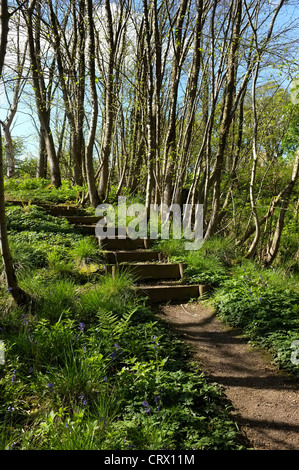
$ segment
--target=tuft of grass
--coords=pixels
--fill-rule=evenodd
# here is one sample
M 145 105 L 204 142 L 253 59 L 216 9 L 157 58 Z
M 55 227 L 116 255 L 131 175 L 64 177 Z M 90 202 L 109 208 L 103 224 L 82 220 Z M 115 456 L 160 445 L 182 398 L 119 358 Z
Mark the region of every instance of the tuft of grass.
M 99 250 L 98 249 L 97 243 L 95 238 L 91 237 L 85 237 L 81 239 L 76 243 L 75 243 L 70 251 L 70 255 L 74 260 L 75 262 L 80 263 L 87 260 L 92 261 L 96 259 L 97 259 Z
M 48 319 L 51 323 L 56 322 L 61 316 L 68 316 L 71 311 L 76 309 L 75 308 L 78 297 L 76 287 L 73 280 L 69 279 L 45 279 L 28 275 L 26 275 L 20 279 L 20 285 L 34 300 L 34 312 L 37 318 L 43 318 Z
M 118 313 L 126 310 L 127 307 L 133 305 L 133 299 L 132 280 L 131 276 L 123 272 L 121 273 L 116 273 L 115 277 L 109 276 L 103 276 L 100 283 L 96 286 L 81 294 L 80 299 L 81 310 L 87 315 L 95 315 L 100 311 L 109 311 L 113 313 Z

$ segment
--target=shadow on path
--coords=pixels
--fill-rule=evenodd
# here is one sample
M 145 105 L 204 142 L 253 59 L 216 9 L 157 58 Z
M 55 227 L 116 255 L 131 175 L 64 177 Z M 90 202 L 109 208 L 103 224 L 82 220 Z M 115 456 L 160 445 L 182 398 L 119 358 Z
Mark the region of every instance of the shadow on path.
M 275 368 L 272 363 L 269 354 L 249 345 L 243 337 L 240 330 L 229 328 L 217 318 L 214 310 L 199 303 L 192 304 L 160 305 L 156 312 L 159 317 L 169 323 L 170 327 L 180 334 L 191 347 L 194 357 L 199 363 L 202 369 L 210 379 L 223 387 L 225 395 L 232 404 L 236 417 L 242 428 L 245 435 L 251 442 L 254 450 L 299 450 L 299 386 L 295 383 L 285 374 Z

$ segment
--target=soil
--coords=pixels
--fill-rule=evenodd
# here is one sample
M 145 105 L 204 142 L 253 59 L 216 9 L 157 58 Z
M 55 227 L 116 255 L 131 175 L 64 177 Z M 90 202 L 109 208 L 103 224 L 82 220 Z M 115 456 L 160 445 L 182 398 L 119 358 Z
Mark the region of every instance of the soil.
M 238 424 L 244 437 L 249 443 L 249 448 L 256 450 L 299 450 L 299 385 L 286 374 L 277 369 L 268 353 L 249 344 L 242 336 L 242 332 L 235 328 L 231 328 L 219 320 L 213 308 L 201 302 L 194 302 L 185 304 L 159 305 L 156 312 L 159 317 L 168 323 L 170 327 L 183 336 L 184 341 L 190 345 L 193 357 L 207 377 L 220 386 L 232 406 L 234 418 Z

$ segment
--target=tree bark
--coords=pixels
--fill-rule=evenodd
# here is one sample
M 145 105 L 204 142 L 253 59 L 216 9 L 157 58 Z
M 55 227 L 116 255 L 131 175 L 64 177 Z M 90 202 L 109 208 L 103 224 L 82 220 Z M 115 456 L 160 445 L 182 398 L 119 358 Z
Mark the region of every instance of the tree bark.
M 215 234 L 217 228 L 220 204 L 220 195 L 221 179 L 224 162 L 224 156 L 230 127 L 233 117 L 232 111 L 236 86 L 236 70 L 238 58 L 238 53 L 240 41 L 240 31 L 242 16 L 242 0 L 236 0 L 235 7 L 236 9 L 233 18 L 233 25 L 230 43 L 227 70 L 227 80 L 225 89 L 221 125 L 218 144 L 215 167 L 212 177 L 214 184 L 213 188 L 212 211 L 205 238 L 208 238 Z
M 89 195 L 91 204 L 93 207 L 97 207 L 101 201 L 96 188 L 93 160 L 93 148 L 95 140 L 98 112 L 98 104 L 96 87 L 95 64 L 95 47 L 94 28 L 93 15 L 92 0 L 87 0 L 88 31 L 89 41 L 89 54 L 88 65 L 90 84 L 91 101 L 92 111 L 89 134 L 85 150 L 85 156 L 86 174 L 88 185 Z
M 113 75 L 115 60 L 116 46 L 113 29 L 113 22 L 110 3 L 109 0 L 104 1 L 106 18 L 107 30 L 108 54 L 109 54 L 106 80 L 105 87 L 104 119 L 103 136 L 103 141 L 101 153 L 102 168 L 101 169 L 99 181 L 99 196 L 101 201 L 105 200 L 107 193 L 107 188 L 109 169 L 109 158 L 111 150 L 112 138 L 115 114 L 114 91 L 114 75 Z
M 45 142 L 50 167 L 51 183 L 56 187 L 61 187 L 61 178 L 58 158 L 57 157 L 52 132 L 50 126 L 50 118 L 49 120 L 50 110 L 47 106 L 46 99 L 46 90 L 43 72 L 40 59 L 39 42 L 39 37 L 36 38 L 38 46 L 36 49 L 33 32 L 34 28 L 32 18 L 36 3 L 36 0 L 31 0 L 26 16 L 27 27 L 29 46 L 32 76 L 36 101 L 37 111 L 40 123 L 41 129 Z
M 183 50 L 182 38 L 184 21 L 186 12 L 189 2 L 188 0 L 181 0 L 177 14 L 177 18 L 175 26 L 175 31 L 173 43 L 173 56 L 171 76 L 169 115 L 169 122 L 164 147 L 165 175 L 164 180 L 163 203 L 169 206 L 171 204 L 172 198 L 174 180 L 174 170 L 177 158 L 176 151 L 176 128 L 177 110 L 178 90 L 181 71 L 181 58 Z
M 264 261 L 264 265 L 268 266 L 273 263 L 274 260 L 277 255 L 279 249 L 283 227 L 284 227 L 285 216 L 292 192 L 298 178 L 299 172 L 299 151 L 297 151 L 296 157 L 294 163 L 292 175 L 290 181 L 285 189 L 281 204 L 280 210 L 277 222 L 275 231 L 273 236 L 272 241 L 268 249 Z
M 0 246 L 7 286 L 10 293 L 19 306 L 27 305 L 31 299 L 30 296 L 19 287 L 17 280 L 9 247 L 7 231 L 7 227 L 5 211 L 4 183 L 3 174 L 3 163 L 2 146 L 1 127 L 0 129 L 0 208 Z M 2 73 L 5 56 L 9 24 L 9 14 L 6 0 L 2 0 L 0 6 L 0 24 L 1 28 L 0 45 L 0 76 Z
M 57 16 L 54 11 L 52 0 L 48 0 L 51 22 L 53 30 L 53 37 L 52 41 L 57 59 L 57 64 L 59 76 L 66 113 L 69 122 L 71 135 L 70 142 L 70 154 L 73 161 L 73 167 L 74 183 L 77 185 L 83 185 L 83 168 L 84 142 L 83 131 L 84 109 L 85 71 L 85 28 L 84 24 L 85 6 L 85 0 L 80 0 L 79 7 L 78 20 L 75 5 L 73 5 L 73 48 L 71 52 L 69 49 L 69 44 L 64 44 L 65 50 L 62 45 L 61 36 L 65 34 L 60 25 Z M 71 73 L 72 79 L 66 81 L 66 77 Z M 76 69 L 74 65 L 78 59 L 79 64 Z

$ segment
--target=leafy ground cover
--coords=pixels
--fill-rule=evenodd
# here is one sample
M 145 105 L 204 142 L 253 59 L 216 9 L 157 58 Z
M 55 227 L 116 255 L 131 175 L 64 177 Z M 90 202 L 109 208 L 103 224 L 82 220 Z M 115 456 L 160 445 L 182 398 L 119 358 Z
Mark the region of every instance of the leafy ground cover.
M 4 184 L 6 197 L 11 200 L 18 200 L 34 202 L 42 202 L 44 203 L 49 202 L 53 203 L 72 202 L 77 202 L 83 189 L 81 186 L 73 186 L 71 182 L 63 179 L 61 187 L 57 188 L 51 184 L 50 179 L 36 178 L 30 178 L 27 177 L 23 178 L 7 179 Z
M 299 340 L 299 283 L 298 275 L 290 273 L 283 268 L 261 269 L 252 262 L 246 262 L 233 269 L 231 277 L 223 282 L 220 288 L 214 293 L 213 301 L 221 318 L 231 325 L 241 327 L 250 341 L 269 350 L 272 354 L 275 362 L 278 366 L 286 370 L 299 379 L 299 365 L 290 360 L 292 353 L 294 342 Z
M 104 260 L 93 238 L 83 235 L 65 220 L 51 216 L 33 203 L 21 206 L 7 205 L 7 217 L 10 245 L 17 275 L 21 286 L 30 293 L 34 301 L 30 313 L 15 307 L 3 282 L 0 288 L 0 338 L 5 344 L 5 364 L 0 365 L 0 412 L 1 416 L 0 449 L 206 449 L 243 449 L 239 431 L 230 414 L 230 408 L 217 385 L 210 382 L 191 360 L 188 349 L 152 312 L 145 299 L 136 298 L 132 289 L 132 280 L 128 275 L 118 274 L 114 279 L 104 275 Z M 160 240 L 153 248 L 160 248 L 170 260 L 187 262 L 186 282 L 209 283 L 213 288 L 211 299 L 222 319 L 231 325 L 241 327 L 249 340 L 270 350 L 277 365 L 298 378 L 298 365 L 290 361 L 293 342 L 299 340 L 299 324 L 298 261 L 292 254 L 296 245 L 296 228 L 287 223 L 283 236 L 281 255 L 274 268 L 262 269 L 253 261 L 244 261 L 232 241 L 218 237 L 205 242 L 200 250 L 188 253 L 183 248 L 184 240 Z M 60 200 L 75 202 L 76 195 L 69 196 L 68 189 Z M 26 189 L 27 201 L 33 201 L 34 189 Z M 40 181 L 35 196 L 40 201 L 41 185 Z
M 49 215 L 38 207 L 10 207 L 7 213 L 10 242 L 16 270 L 20 284 L 34 299 L 29 313 L 14 306 L 3 282 L 0 289 L 0 338 L 5 344 L 5 363 L 0 366 L 0 449 L 84 449 L 139 449 L 214 449 L 243 449 L 239 429 L 230 414 L 230 406 L 224 399 L 219 387 L 209 381 L 191 360 L 188 348 L 159 320 L 155 317 L 145 299 L 135 297 L 131 278 L 123 273 L 115 277 L 103 276 L 101 255 L 92 238 L 84 236 L 67 223 Z
M 299 378 L 298 360 L 292 361 L 290 359 L 294 350 L 294 346 L 299 339 L 299 287 L 298 258 L 290 255 L 296 247 L 295 239 L 299 229 L 294 226 L 292 231 L 288 224 L 283 234 L 283 246 L 282 253 L 275 266 L 267 269 L 261 267 L 252 260 L 244 260 L 232 242 L 226 239 L 216 238 L 205 241 L 201 249 L 197 251 L 188 253 L 183 250 L 183 240 L 161 240 L 158 245 L 169 259 L 187 262 L 186 277 L 185 281 L 208 284 L 212 286 L 213 292 L 210 300 L 217 309 L 218 315 L 227 323 L 232 326 L 241 327 L 249 341 L 267 349 L 272 353 L 274 362 L 280 367 L 291 373 L 294 377 Z

